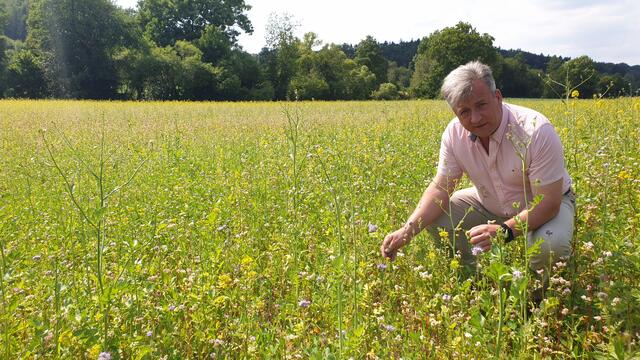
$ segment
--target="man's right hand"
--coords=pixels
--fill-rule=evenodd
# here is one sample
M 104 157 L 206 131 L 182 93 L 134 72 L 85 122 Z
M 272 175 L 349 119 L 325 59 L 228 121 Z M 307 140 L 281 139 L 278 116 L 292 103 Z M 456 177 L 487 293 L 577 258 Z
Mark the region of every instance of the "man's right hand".
M 402 247 L 410 242 L 411 238 L 408 233 L 409 229 L 407 227 L 403 227 L 387 235 L 382 243 L 381 248 L 381 253 L 384 258 L 389 258 L 392 262 L 396 258 L 398 250 Z

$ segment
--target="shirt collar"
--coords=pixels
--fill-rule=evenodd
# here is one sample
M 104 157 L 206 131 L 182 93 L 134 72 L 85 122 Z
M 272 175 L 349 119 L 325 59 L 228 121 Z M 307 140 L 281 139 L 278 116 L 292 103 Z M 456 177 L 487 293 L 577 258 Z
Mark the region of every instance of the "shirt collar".
M 497 130 L 492 134 L 491 134 L 490 138 L 497 142 L 499 144 L 502 140 L 504 137 L 504 135 L 508 126 L 509 120 L 509 116 L 510 112 L 507 106 L 503 103 L 502 106 L 502 117 L 501 122 Z

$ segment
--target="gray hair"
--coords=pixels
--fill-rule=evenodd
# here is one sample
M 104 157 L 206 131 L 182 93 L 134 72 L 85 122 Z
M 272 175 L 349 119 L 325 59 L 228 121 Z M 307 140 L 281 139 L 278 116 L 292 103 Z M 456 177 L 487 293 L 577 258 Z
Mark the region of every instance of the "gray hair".
M 495 81 L 490 67 L 478 61 L 472 61 L 460 66 L 449 73 L 444 80 L 441 90 L 443 97 L 448 103 L 452 107 L 460 102 L 465 100 L 470 94 L 472 90 L 472 85 L 474 81 L 479 79 L 483 80 L 491 92 L 495 92 L 496 88 Z

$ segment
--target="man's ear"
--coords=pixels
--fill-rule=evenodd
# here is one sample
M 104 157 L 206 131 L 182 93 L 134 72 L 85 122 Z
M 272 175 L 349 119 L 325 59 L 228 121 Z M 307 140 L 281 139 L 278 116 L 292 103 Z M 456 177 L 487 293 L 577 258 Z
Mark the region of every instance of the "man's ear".
M 502 103 L 503 97 L 500 90 L 498 89 L 496 89 L 495 92 L 496 99 L 501 103 Z

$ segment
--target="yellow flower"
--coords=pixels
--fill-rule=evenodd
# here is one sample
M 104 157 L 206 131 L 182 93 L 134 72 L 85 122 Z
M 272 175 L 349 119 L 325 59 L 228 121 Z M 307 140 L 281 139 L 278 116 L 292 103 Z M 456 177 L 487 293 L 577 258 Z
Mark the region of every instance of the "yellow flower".
M 573 90 L 571 93 L 571 97 L 574 98 L 578 98 L 579 96 L 579 91 L 577 90 Z
M 222 274 L 218 279 L 218 288 L 221 289 L 225 289 L 229 287 L 233 281 L 233 279 L 227 274 Z
M 246 269 L 250 268 L 253 263 L 254 259 L 249 256 L 244 256 L 242 260 L 241 261 L 241 267 L 245 269 Z
M 445 229 L 439 231 L 439 236 L 442 238 L 448 238 L 448 233 Z
M 450 266 L 452 270 L 457 270 L 459 267 L 459 263 L 457 259 L 453 259 L 452 261 L 451 259 Z
M 631 179 L 631 177 L 628 172 L 627 172 L 624 170 L 621 171 L 620 171 L 618 175 L 617 174 L 618 179 L 623 180 L 623 181 L 626 180 Z
M 428 257 L 430 261 L 434 261 L 436 259 L 436 255 L 434 251 L 430 251 L 428 255 Z

